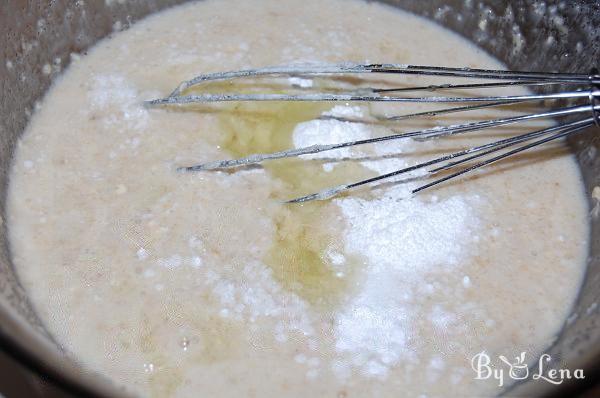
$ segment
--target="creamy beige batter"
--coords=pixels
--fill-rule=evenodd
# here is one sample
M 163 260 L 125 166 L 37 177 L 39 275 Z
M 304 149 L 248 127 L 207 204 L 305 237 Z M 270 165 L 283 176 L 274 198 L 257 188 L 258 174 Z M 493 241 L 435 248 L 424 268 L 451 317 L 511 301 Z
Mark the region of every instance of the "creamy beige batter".
M 307 143 L 324 130 L 333 140 L 351 136 L 386 134 L 386 128 L 313 120 L 334 105 L 284 104 L 193 106 L 174 108 L 144 108 L 142 101 L 167 95 L 179 82 L 201 73 L 298 62 L 378 62 L 501 67 L 496 61 L 455 35 L 427 21 L 377 4 L 354 1 L 209 0 L 178 7 L 148 18 L 102 42 L 73 63 L 49 91 L 22 138 L 14 161 L 9 194 L 9 224 L 15 266 L 42 320 L 59 342 L 86 366 L 99 370 L 138 394 L 156 397 L 225 397 L 258 396 L 312 397 L 485 396 L 499 393 L 495 381 L 474 380 L 470 357 L 481 351 L 511 358 L 526 350 L 532 359 L 555 338 L 576 296 L 584 270 L 588 231 L 582 185 L 575 163 L 560 147 L 547 148 L 412 198 L 404 198 L 412 183 L 357 192 L 328 202 L 296 207 L 282 205 L 279 200 L 400 166 L 479 140 L 394 143 L 385 147 L 356 149 L 352 155 L 371 156 L 392 155 L 392 160 L 340 164 L 317 160 L 292 163 L 270 163 L 263 168 L 227 173 L 177 174 L 177 166 Z M 406 108 L 340 104 L 334 113 L 402 112 Z M 418 120 L 400 126 L 405 131 L 434 125 L 434 120 Z M 517 131 L 512 127 L 485 134 L 486 140 Z M 438 120 L 447 123 L 459 121 L 456 115 Z M 499 116 L 488 111 L 475 117 Z

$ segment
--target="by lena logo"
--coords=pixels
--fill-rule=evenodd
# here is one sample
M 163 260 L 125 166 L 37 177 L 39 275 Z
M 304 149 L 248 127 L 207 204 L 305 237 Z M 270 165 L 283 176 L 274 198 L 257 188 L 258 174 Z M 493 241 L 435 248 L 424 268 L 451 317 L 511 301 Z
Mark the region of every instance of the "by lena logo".
M 489 355 L 483 351 L 474 356 L 471 361 L 472 368 L 476 375 L 474 379 L 479 380 L 496 379 L 500 388 L 504 386 L 507 379 L 518 380 L 524 380 L 530 378 L 534 380 L 542 380 L 556 385 L 561 384 L 566 380 L 573 379 L 584 379 L 585 377 L 582 369 L 577 369 L 573 371 L 566 369 L 547 368 L 546 365 L 552 360 L 549 354 L 543 354 L 539 359 L 536 367 L 529 368 L 525 351 L 511 360 L 502 355 L 497 358 L 500 360 L 498 366 L 494 366 Z

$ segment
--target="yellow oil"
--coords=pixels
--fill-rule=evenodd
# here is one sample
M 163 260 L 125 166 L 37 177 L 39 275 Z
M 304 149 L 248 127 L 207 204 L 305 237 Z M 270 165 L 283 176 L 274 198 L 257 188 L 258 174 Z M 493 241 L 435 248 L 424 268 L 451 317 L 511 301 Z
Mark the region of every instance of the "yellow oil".
M 339 275 L 329 262 L 328 250 L 342 251 L 341 237 L 343 225 L 339 220 L 337 207 L 327 202 L 310 202 L 303 204 L 282 204 L 275 215 L 276 235 L 273 246 L 264 261 L 273 269 L 273 274 L 285 288 L 296 293 L 313 305 L 326 310 L 334 306 L 351 286 L 359 261 L 355 258 L 346 258 L 343 277 Z M 293 129 L 299 123 L 314 119 L 324 111 L 331 108 L 331 104 L 304 102 L 270 102 L 266 103 L 234 103 L 226 105 L 219 115 L 221 146 L 234 157 L 285 150 L 293 147 Z M 284 200 L 314 192 L 324 188 L 371 176 L 368 170 L 356 162 L 341 162 L 330 172 L 325 172 L 318 160 L 296 159 L 267 161 L 263 165 L 270 174 L 284 183 L 284 188 L 273 193 L 274 200 Z

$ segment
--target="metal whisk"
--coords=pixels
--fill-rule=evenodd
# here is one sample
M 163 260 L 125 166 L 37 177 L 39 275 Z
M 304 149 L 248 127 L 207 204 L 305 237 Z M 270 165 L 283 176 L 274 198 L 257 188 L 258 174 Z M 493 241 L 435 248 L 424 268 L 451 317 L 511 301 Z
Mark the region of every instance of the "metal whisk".
M 394 64 L 345 64 L 272 67 L 201 75 L 184 82 L 166 98 L 147 101 L 150 106 L 229 101 L 326 101 L 458 104 L 443 109 L 379 118 L 383 122 L 397 122 L 411 118 L 426 117 L 518 103 L 545 101 L 547 110 L 497 119 L 442 126 L 427 129 L 334 144 L 315 145 L 266 154 L 255 154 L 242 158 L 211 162 L 179 168 L 183 171 L 197 171 L 222 169 L 256 164 L 264 161 L 318 153 L 342 148 L 408 138 L 419 139 L 428 139 L 468 133 L 490 128 L 540 119 L 559 119 L 556 125 L 469 148 L 375 177 L 337 186 L 287 201 L 293 203 L 327 199 L 347 190 L 432 166 L 426 173 L 432 175 L 445 171 L 451 173 L 412 190 L 416 193 L 462 175 L 541 145 L 578 133 L 595 124 L 600 127 L 600 76 L 596 70 L 588 74 L 534 72 Z M 290 86 L 287 93 L 207 93 L 184 95 L 190 88 L 211 82 L 245 78 L 310 77 L 322 77 L 341 76 L 366 73 L 435 76 L 464 79 L 475 79 L 478 81 L 396 88 L 356 87 L 343 92 L 338 88 L 330 88 L 328 92 Z M 488 96 L 406 96 L 410 92 L 439 92 L 445 90 L 466 90 L 505 87 L 510 86 L 545 86 L 549 92 L 540 94 Z M 569 100 L 569 105 L 559 105 L 561 100 Z M 467 164 L 476 159 L 482 159 L 477 164 Z M 341 120 L 358 121 L 342 118 L 336 118 Z

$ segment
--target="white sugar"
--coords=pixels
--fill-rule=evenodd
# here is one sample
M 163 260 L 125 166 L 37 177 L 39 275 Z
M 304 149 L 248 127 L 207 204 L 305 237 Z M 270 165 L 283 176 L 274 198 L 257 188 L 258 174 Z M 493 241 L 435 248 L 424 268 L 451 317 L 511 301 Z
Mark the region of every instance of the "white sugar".
M 133 130 L 143 131 L 147 124 L 148 120 L 148 112 L 143 105 L 143 100 L 135 87 L 131 85 L 130 81 L 120 75 L 96 75 L 91 81 L 91 86 L 88 93 L 90 116 L 97 117 L 107 126 L 121 132 Z
M 329 261 L 335 266 L 343 265 L 346 261 L 346 260 L 345 256 L 341 253 L 337 251 L 332 248 L 328 248 L 326 252 Z
M 406 273 L 442 265 L 457 265 L 464 254 L 464 248 L 460 241 L 468 229 L 476 225 L 469 202 L 465 199 L 458 196 L 451 197 L 434 204 L 426 202 L 419 197 L 400 199 L 408 189 L 398 186 L 388 190 L 382 197 L 372 200 L 359 199 L 351 197 L 335 201 L 341 209 L 349 223 L 350 228 L 346 237 L 346 247 L 348 251 L 364 254 L 379 269 L 390 269 Z
M 323 113 L 324 116 L 343 117 L 350 118 L 354 118 L 358 119 L 364 117 L 365 113 L 361 107 L 357 106 L 346 106 L 336 105 L 329 111 Z
M 413 293 L 422 286 L 426 286 L 424 278 L 429 271 L 459 267 L 468 251 L 460 239 L 478 224 L 470 200 L 456 196 L 435 203 L 427 202 L 418 197 L 409 197 L 402 199 L 410 188 L 397 186 L 388 190 L 379 198 L 368 200 L 350 197 L 336 200 L 348 223 L 345 242 L 347 252 L 360 254 L 368 260 L 366 279 L 361 291 L 338 317 L 336 325 L 337 351 L 355 358 L 354 366 L 374 377 L 385 378 L 391 367 L 401 362 L 410 362 L 414 354 L 408 344 L 411 322 L 420 316 L 415 310 Z M 453 315 L 435 306 L 428 318 L 434 328 L 444 329 L 454 322 Z M 402 286 L 404 294 L 398 295 L 398 286 Z
M 476 197 L 470 198 L 455 196 L 444 199 L 434 196 L 428 201 L 412 195 L 413 184 L 406 183 L 374 191 L 380 196 L 368 200 L 351 196 L 333 201 L 340 209 L 348 225 L 345 236 L 345 252 L 357 254 L 367 259 L 366 279 L 359 292 L 337 316 L 335 325 L 336 351 L 351 364 L 339 361 L 332 365 L 332 370 L 341 376 L 348 375 L 348 367 L 358 369 L 362 374 L 381 379 L 386 378 L 391 368 L 397 364 L 410 362 L 415 355 L 408 343 L 411 334 L 410 323 L 422 315 L 416 313 L 415 294 L 428 284 L 423 280 L 428 272 L 459 267 L 468 253 L 464 238 L 477 228 L 478 222 L 474 208 L 478 201 Z M 298 125 L 293 134 L 295 148 L 317 144 L 330 144 L 370 138 L 376 135 L 375 128 L 363 123 L 327 119 L 309 121 Z M 401 154 L 414 145 L 410 140 L 393 140 L 371 148 L 355 147 L 306 156 L 315 159 L 354 157 L 360 156 L 362 165 L 381 174 L 400 169 L 408 165 Z M 449 327 L 455 322 L 454 315 L 435 305 L 427 317 L 432 327 L 441 329 Z M 359 107 L 337 106 L 326 114 L 356 120 L 365 119 L 365 110 Z M 341 265 L 345 260 L 343 254 L 329 249 L 326 254 L 333 265 Z M 335 162 L 324 164 L 325 172 L 334 167 Z M 463 279 L 464 287 L 470 286 L 470 279 Z M 403 294 L 398 294 L 398 285 L 403 287 Z M 393 134 L 389 129 L 383 134 Z
M 439 305 L 435 305 L 432 309 L 429 315 L 429 319 L 432 324 L 437 328 L 441 330 L 447 330 L 456 320 L 455 315 L 449 312 L 443 308 Z
M 137 254 L 137 258 L 141 261 L 146 259 L 148 256 L 149 255 L 147 250 L 143 248 L 139 248 L 136 254 Z
M 192 256 L 189 261 L 193 267 L 201 267 L 203 263 L 201 257 L 197 256 Z
M 289 77 L 288 81 L 290 85 L 295 86 L 303 88 L 309 88 L 313 86 L 313 81 L 312 79 L 308 79 L 297 77 Z
M 193 249 L 195 249 L 202 248 L 203 246 L 202 242 L 197 236 L 193 235 L 188 240 L 188 246 Z
M 298 124 L 293 132 L 293 141 L 295 148 L 299 148 L 319 144 L 334 144 L 361 140 L 371 138 L 379 134 L 391 135 L 395 132 L 380 127 L 377 129 L 367 124 L 354 121 L 365 120 L 367 112 L 364 108 L 356 106 L 342 106 L 338 105 L 322 115 L 348 119 L 352 121 L 348 121 L 333 119 L 317 119 Z M 332 171 L 340 159 L 351 157 L 364 159 L 360 163 L 364 166 L 381 174 L 397 170 L 406 167 L 406 163 L 401 154 L 414 147 L 412 141 L 404 139 L 386 141 L 382 143 L 355 146 L 302 156 L 308 159 L 337 159 L 323 164 L 323 169 L 327 172 Z M 413 176 L 424 174 L 421 172 L 412 174 Z
M 277 320 L 273 332 L 276 342 L 285 343 L 288 339 L 290 334 L 297 331 L 306 336 L 311 336 L 314 332 L 309 315 L 308 305 L 296 295 L 284 291 L 274 279 L 269 268 L 263 264 L 256 262 L 247 263 L 241 272 L 229 276 L 221 269 L 210 269 L 206 267 L 198 267 L 198 271 L 205 270 L 205 282 L 214 297 L 221 306 L 220 315 L 253 322 L 260 320 Z
M 176 254 L 166 258 L 160 258 L 157 260 L 157 264 L 163 267 L 168 268 L 174 268 L 178 267 L 182 265 L 182 256 Z
M 293 141 L 295 148 L 305 147 L 317 144 L 334 144 L 365 139 L 371 137 L 371 132 L 369 128 L 363 124 L 330 119 L 324 120 L 317 119 L 298 124 L 294 130 L 293 135 Z M 315 159 L 346 158 L 358 152 L 361 149 L 347 147 L 316 154 L 302 155 L 302 158 L 311 159 Z M 327 114 L 332 116 L 355 117 L 362 117 L 362 110 L 358 107 L 343 107 L 337 106 Z M 336 162 L 327 162 L 323 164 L 324 171 L 329 172 L 335 167 Z
M 472 287 L 471 286 L 471 280 L 469 276 L 464 276 L 462 282 L 463 286 L 466 288 Z
M 151 269 L 147 269 L 143 272 L 143 276 L 146 278 L 151 278 L 155 276 L 156 274 L 157 273 L 153 270 Z
M 306 362 L 307 360 L 307 358 L 305 354 L 297 354 L 294 358 L 295 362 L 302 364 Z

